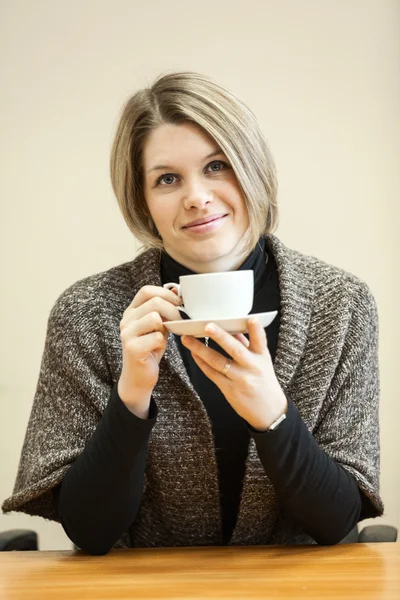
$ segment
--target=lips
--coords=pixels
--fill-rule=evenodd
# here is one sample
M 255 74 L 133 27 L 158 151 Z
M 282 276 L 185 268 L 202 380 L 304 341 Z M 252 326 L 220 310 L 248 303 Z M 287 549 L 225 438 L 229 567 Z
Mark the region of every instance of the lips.
M 226 213 L 219 213 L 221 214 L 210 215 L 210 216 L 195 220 L 184 226 L 183 228 L 189 228 L 198 225 L 200 225 L 211 222 L 218 219 L 223 217 L 226 216 Z

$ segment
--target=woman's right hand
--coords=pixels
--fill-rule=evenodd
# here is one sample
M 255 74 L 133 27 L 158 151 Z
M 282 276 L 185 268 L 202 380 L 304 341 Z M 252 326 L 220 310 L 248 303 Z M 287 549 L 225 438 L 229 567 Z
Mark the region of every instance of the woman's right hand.
M 178 320 L 182 318 L 178 307 L 182 301 L 175 292 L 162 287 L 146 285 L 140 289 L 131 303 L 124 312 L 120 325 L 120 336 L 122 344 L 123 362 L 121 375 L 118 384 L 118 395 L 131 412 L 142 418 L 148 417 L 151 394 L 158 380 L 159 372 L 159 363 L 166 349 L 168 337 L 168 332 L 163 325 L 163 321 Z

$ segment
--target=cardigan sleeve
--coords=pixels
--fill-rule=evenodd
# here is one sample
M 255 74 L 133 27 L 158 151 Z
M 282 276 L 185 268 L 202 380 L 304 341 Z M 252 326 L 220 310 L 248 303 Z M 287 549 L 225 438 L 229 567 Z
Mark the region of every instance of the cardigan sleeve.
M 3 512 L 19 511 L 58 521 L 51 490 L 60 483 L 72 463 L 82 452 L 93 433 L 110 398 L 113 382 L 109 372 L 102 330 L 110 325 L 102 315 L 101 295 L 97 286 L 92 288 L 81 281 L 71 285 L 56 301 L 50 313 L 40 371 L 33 403 L 22 449 L 13 495 L 3 502 Z
M 380 458 L 379 427 L 379 405 L 380 387 L 378 353 L 379 339 L 378 314 L 376 302 L 367 285 L 359 279 L 353 294 L 351 318 L 349 322 L 338 365 L 326 397 L 314 435 L 320 446 L 335 460 L 353 475 L 359 487 L 370 502 L 370 509 L 367 514 L 362 514 L 360 518 L 380 516 L 383 512 L 383 505 L 379 492 Z

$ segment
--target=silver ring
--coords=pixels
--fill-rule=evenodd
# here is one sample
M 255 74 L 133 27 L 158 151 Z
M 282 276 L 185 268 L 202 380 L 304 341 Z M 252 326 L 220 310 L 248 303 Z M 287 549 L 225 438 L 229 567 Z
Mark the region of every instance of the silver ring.
M 227 361 L 227 362 L 224 368 L 221 372 L 222 375 L 226 375 L 231 366 L 231 361 Z

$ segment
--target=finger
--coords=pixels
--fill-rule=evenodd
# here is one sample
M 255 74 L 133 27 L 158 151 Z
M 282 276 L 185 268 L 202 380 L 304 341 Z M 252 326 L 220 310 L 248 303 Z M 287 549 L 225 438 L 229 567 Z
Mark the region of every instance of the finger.
M 263 354 L 267 347 L 267 340 L 265 331 L 259 319 L 255 318 L 250 318 L 248 321 L 248 327 L 250 343 L 249 348 L 250 351 L 259 354 Z
M 244 346 L 248 348 L 250 344 L 249 340 L 242 334 L 240 333 L 238 334 L 233 334 L 233 338 L 234 337 L 240 341 Z
M 161 298 L 170 303 L 178 307 L 182 303 L 182 299 L 174 291 L 158 286 L 147 285 L 142 287 L 136 295 L 128 308 L 136 308 L 140 306 L 153 298 L 157 297 Z
M 151 299 L 136 309 L 138 315 L 140 316 L 154 311 L 158 312 L 163 319 L 167 321 L 172 321 L 181 319 L 181 314 L 176 305 L 158 296 Z
M 246 347 L 232 335 L 214 323 L 210 323 L 206 325 L 205 330 L 206 335 L 213 339 L 221 348 L 223 348 L 232 359 L 241 366 L 246 367 L 251 366 L 252 362 L 251 355 Z
M 125 350 L 130 354 L 137 359 L 146 358 L 149 354 L 149 353 L 154 351 L 165 347 L 166 341 L 162 333 L 156 331 L 139 337 L 135 337 L 128 341 L 125 346 Z
M 138 319 L 122 321 L 120 327 L 121 334 L 120 335 L 122 341 L 125 342 L 131 338 L 141 336 L 158 331 L 162 333 L 163 335 L 167 333 L 159 313 L 154 311 Z
M 229 382 L 226 376 L 221 374 L 222 373 L 211 366 L 200 357 L 198 355 L 192 354 L 193 359 L 194 361 L 207 377 L 221 389 L 223 389 Z M 232 367 L 228 370 L 231 371 Z M 225 361 L 226 364 L 226 358 Z
M 149 313 L 156 312 L 166 321 L 172 321 L 181 319 L 181 314 L 176 305 L 158 296 L 150 299 L 133 310 L 124 313 L 123 322 L 126 318 L 127 320 L 138 319 Z
M 217 373 L 221 373 L 226 365 L 228 359 L 217 351 L 204 345 L 204 344 L 197 339 L 190 336 L 182 336 L 181 340 L 183 345 L 189 349 L 193 357 L 199 358 L 204 363 L 208 365 L 211 369 Z M 231 380 L 238 376 L 237 369 L 237 365 L 234 365 L 232 361 L 229 361 L 232 363 L 229 371 Z
M 207 346 L 198 339 L 191 336 L 184 335 L 181 338 L 182 345 L 189 349 L 191 353 L 201 358 L 205 362 L 209 365 L 215 367 L 216 370 L 222 370 L 225 364 L 227 359 L 217 351 Z
M 193 357 L 195 356 L 199 358 L 210 367 L 218 373 L 220 373 L 224 368 L 228 359 L 224 356 L 212 348 L 206 346 L 194 337 L 187 335 L 183 335 L 181 339 L 183 345 L 190 350 Z M 234 374 L 233 364 L 230 369 Z

